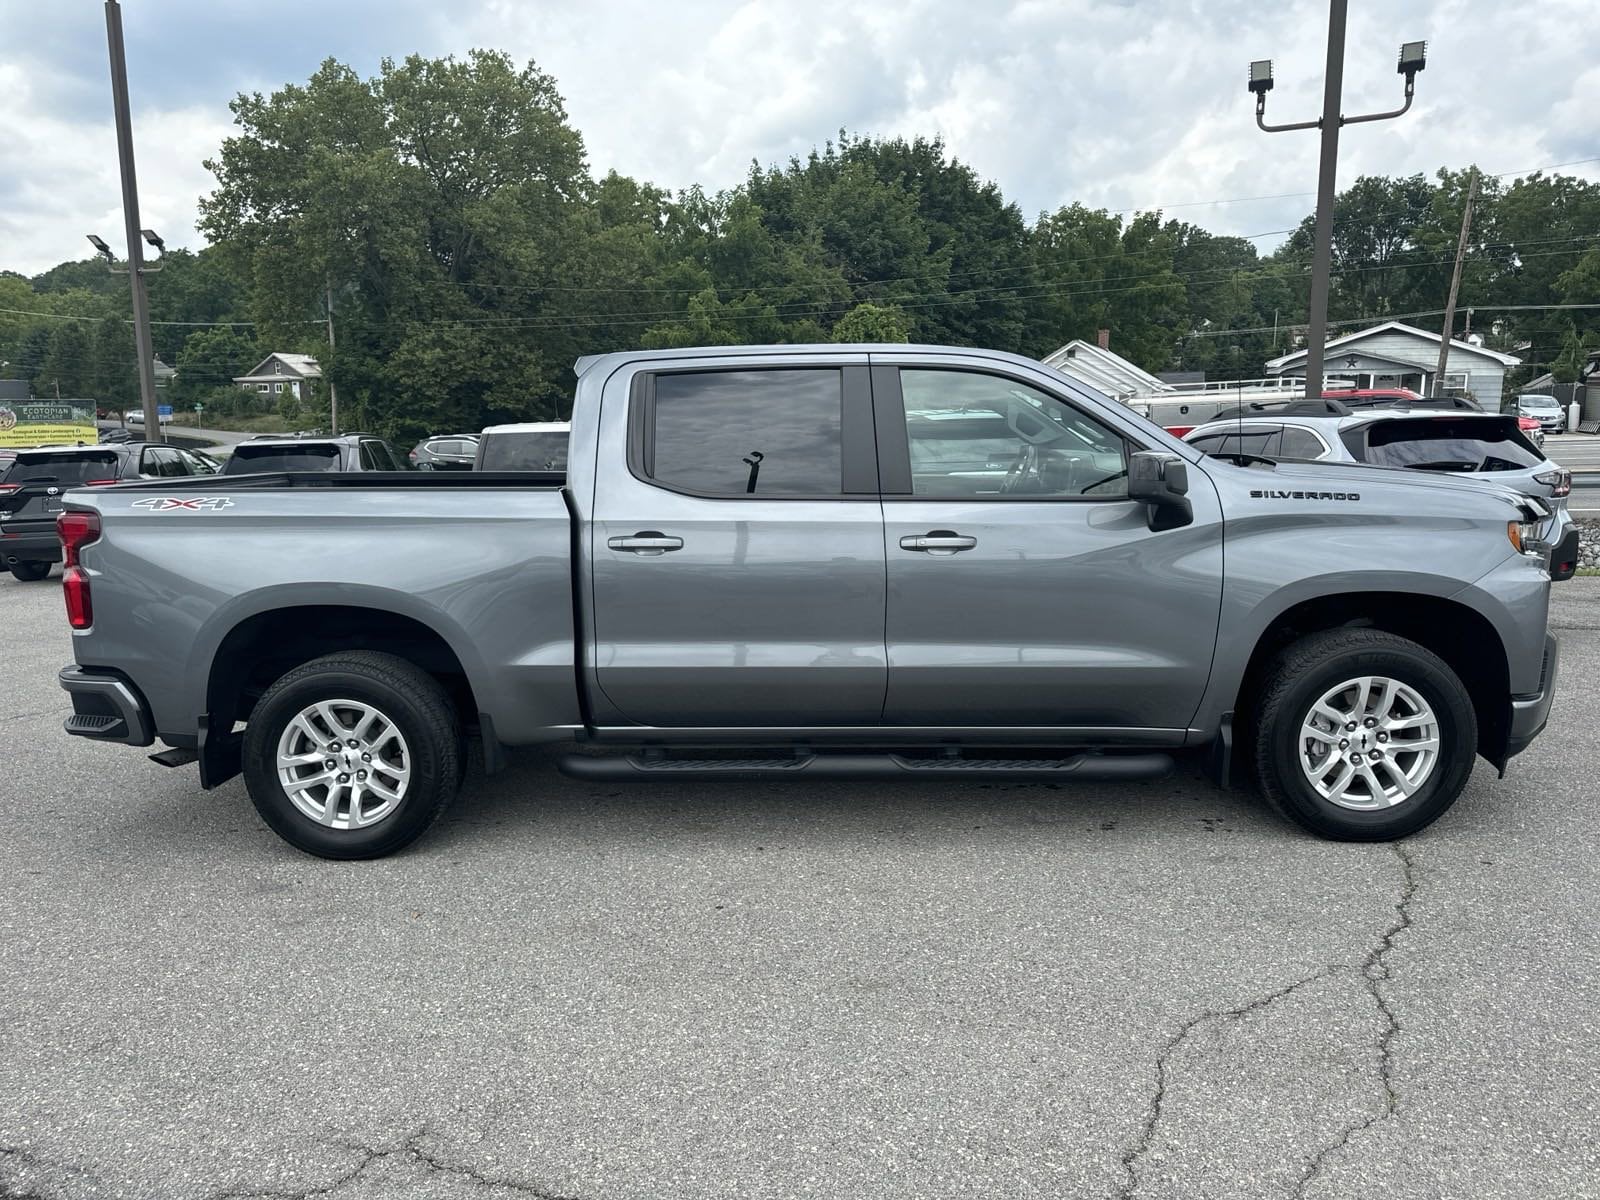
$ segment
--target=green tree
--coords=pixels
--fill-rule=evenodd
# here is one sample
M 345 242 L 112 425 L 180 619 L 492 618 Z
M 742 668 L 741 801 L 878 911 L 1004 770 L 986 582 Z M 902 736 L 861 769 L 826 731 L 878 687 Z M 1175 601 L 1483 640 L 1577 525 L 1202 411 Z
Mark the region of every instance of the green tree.
M 64 398 L 91 398 L 95 381 L 93 336 L 89 325 L 83 321 L 65 320 L 57 323 L 49 338 L 49 349 L 35 381 L 35 388 L 42 395 L 58 395 Z
M 909 324 L 904 313 L 894 307 L 865 302 L 858 305 L 838 320 L 832 331 L 832 340 L 841 343 L 903 343 L 909 341 Z

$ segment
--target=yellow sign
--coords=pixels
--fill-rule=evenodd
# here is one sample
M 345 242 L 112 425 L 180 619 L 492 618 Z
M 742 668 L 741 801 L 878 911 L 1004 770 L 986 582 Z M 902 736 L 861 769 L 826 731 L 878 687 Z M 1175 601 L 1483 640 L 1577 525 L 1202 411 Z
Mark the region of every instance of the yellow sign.
M 23 448 L 47 445 L 74 444 L 81 442 L 92 445 L 98 442 L 98 429 L 92 424 L 18 424 L 6 429 L 0 429 L 0 447 Z
M 20 448 L 49 445 L 85 443 L 97 444 L 98 436 L 92 408 L 79 405 L 32 401 L 0 405 L 0 447 Z

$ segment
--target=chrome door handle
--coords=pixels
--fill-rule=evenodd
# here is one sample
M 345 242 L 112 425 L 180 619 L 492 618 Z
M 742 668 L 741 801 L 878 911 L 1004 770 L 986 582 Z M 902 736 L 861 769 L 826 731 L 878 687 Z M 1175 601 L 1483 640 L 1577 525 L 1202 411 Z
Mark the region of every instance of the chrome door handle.
M 646 530 L 631 536 L 617 536 L 609 538 L 607 544 L 610 549 L 644 555 L 659 555 L 669 551 L 681 549 L 684 543 L 681 537 L 665 535 L 657 531 Z
M 949 530 L 935 530 L 923 535 L 905 535 L 899 541 L 900 549 L 942 555 L 948 555 L 974 548 L 977 544 L 977 538 L 971 536 L 961 535 Z

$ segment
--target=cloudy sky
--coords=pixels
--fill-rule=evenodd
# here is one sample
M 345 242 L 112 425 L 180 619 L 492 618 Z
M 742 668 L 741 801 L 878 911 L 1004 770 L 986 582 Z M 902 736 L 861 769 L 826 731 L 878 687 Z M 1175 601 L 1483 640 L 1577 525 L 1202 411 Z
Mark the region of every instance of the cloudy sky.
M 879 135 L 937 134 L 1032 216 L 1075 200 L 1116 210 L 1159 207 L 1223 233 L 1256 234 L 1288 227 L 1309 209 L 1316 170 L 1316 134 L 1260 134 L 1243 83 L 1250 58 L 1273 57 L 1278 81 L 1268 119 L 1307 119 L 1320 106 L 1326 0 L 448 0 L 128 0 L 124 2 L 143 218 L 175 244 L 196 245 L 195 201 L 212 183 L 201 163 L 231 130 L 230 97 L 304 79 L 329 55 L 372 73 L 384 56 L 443 55 L 485 45 L 535 60 L 556 77 L 597 172 L 612 168 L 670 187 L 735 184 L 753 159 L 769 164 L 803 152 L 841 128 Z M 1430 56 L 1412 113 L 1400 121 L 1348 128 L 1342 137 L 1341 184 L 1363 173 L 1407 173 L 1475 162 L 1495 174 L 1600 157 L 1600 29 L 1591 0 L 1509 5 L 1481 0 L 1355 0 L 1347 42 L 1346 112 L 1392 107 L 1400 98 L 1397 43 L 1427 37 Z M 32 272 L 85 254 L 84 234 L 96 230 L 118 245 L 121 222 L 102 5 L 94 0 L 0 0 L 0 267 Z M 1600 161 L 1564 168 L 1600 180 Z

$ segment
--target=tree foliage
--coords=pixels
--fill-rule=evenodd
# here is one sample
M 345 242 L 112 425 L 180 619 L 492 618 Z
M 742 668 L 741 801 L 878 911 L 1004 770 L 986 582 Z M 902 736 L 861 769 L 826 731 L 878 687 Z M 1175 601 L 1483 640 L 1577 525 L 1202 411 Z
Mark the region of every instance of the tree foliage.
M 1309 215 L 1274 251 L 1151 211 L 1122 215 L 1070 202 L 1031 221 L 936 139 L 835 136 L 804 157 L 751 167 L 739 186 L 713 193 L 693 185 L 676 194 L 616 173 L 593 177 L 553 77 L 494 51 L 474 51 L 462 58 L 386 60 L 371 78 L 330 59 L 306 81 L 233 101 L 236 129 L 208 164 L 218 183 L 201 204 L 206 249 L 168 252 L 150 281 L 156 353 L 178 369 L 173 402 L 253 413 L 264 401 L 229 384 L 272 349 L 314 354 L 339 390 L 343 421 L 397 436 L 478 428 L 490 421 L 568 416 L 575 357 L 616 348 L 831 341 L 907 341 L 980 345 L 1038 355 L 1106 328 L 1112 348 L 1148 370 L 1205 370 L 1212 378 L 1258 375 L 1265 360 L 1292 348 L 1305 327 L 1313 222 Z M 1459 305 L 1494 346 L 1570 376 L 1600 334 L 1600 284 L 1600 185 L 1537 173 L 1513 181 L 1480 180 Z M 1432 329 L 1442 307 L 1469 183 L 1468 171 L 1440 170 L 1435 177 L 1360 178 L 1335 200 L 1331 315 L 1341 325 L 1400 316 Z M 80 392 L 119 406 L 136 397 L 126 278 L 92 258 L 62 264 L 31 279 L 0 271 L 0 374 L 28 379 L 38 394 Z M 327 410 L 320 391 L 296 406 L 297 417 L 315 424 Z

